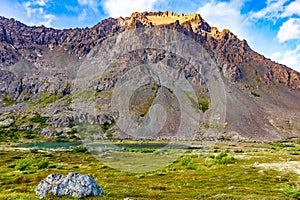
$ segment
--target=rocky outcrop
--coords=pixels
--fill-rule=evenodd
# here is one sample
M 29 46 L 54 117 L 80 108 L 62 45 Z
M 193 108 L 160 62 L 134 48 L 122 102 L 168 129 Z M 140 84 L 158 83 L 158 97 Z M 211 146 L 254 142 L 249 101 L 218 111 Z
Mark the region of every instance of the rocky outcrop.
M 52 193 L 53 195 L 60 196 L 84 197 L 93 196 L 103 196 L 103 190 L 96 182 L 92 177 L 80 174 L 78 174 L 70 172 L 67 176 L 66 176 L 59 174 L 51 174 L 47 176 L 47 178 L 41 181 L 35 190 L 36 194 L 42 199 L 46 197 L 48 193 Z

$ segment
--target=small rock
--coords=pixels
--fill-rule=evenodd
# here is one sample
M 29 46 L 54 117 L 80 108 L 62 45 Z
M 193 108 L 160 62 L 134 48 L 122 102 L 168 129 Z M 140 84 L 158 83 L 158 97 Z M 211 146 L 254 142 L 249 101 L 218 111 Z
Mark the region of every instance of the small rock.
M 259 170 L 258 172 L 260 175 L 264 175 L 264 171 L 263 170 Z
M 54 195 L 61 196 L 83 197 L 92 196 L 103 196 L 103 190 L 96 182 L 92 177 L 81 174 L 70 172 L 67 176 L 59 174 L 51 174 L 47 176 L 47 178 L 41 181 L 35 190 L 36 194 L 41 198 L 45 198 L 48 193 L 53 193 Z
M 12 119 L 7 119 L 3 121 L 0 121 L 0 127 L 8 127 L 14 123 L 14 120 Z
M 235 188 L 234 186 L 230 186 L 229 188 L 228 186 L 228 190 L 231 190 Z
M 292 161 L 292 158 L 287 158 L 287 161 Z

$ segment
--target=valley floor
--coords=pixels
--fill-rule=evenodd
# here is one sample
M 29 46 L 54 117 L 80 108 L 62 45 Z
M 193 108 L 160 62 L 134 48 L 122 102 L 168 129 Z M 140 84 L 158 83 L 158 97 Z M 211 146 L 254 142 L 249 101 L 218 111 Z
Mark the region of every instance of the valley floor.
M 299 198 L 300 191 L 299 187 L 300 175 L 300 143 L 296 141 L 287 141 L 283 142 L 263 143 L 235 143 L 231 142 L 217 143 L 204 150 L 196 146 L 185 150 L 184 154 L 179 157 L 169 165 L 153 171 L 135 173 L 116 170 L 83 149 L 65 151 L 38 149 L 15 149 L 1 148 L 0 153 L 0 199 L 38 199 L 35 194 L 34 189 L 42 179 L 53 173 L 66 174 L 71 171 L 93 176 L 97 182 L 104 190 L 104 197 L 90 197 L 86 199 L 207 199 L 286 199 Z M 150 150 L 144 151 L 133 149 L 128 149 L 127 153 L 148 155 L 154 153 Z M 75 199 L 66 197 L 59 198 L 50 195 L 45 199 Z

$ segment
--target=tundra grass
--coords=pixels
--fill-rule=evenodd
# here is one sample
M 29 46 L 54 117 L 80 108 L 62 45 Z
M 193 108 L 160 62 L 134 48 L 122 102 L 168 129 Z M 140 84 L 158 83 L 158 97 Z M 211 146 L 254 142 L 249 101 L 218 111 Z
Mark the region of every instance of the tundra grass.
M 178 158 L 168 166 L 154 171 L 143 173 L 133 173 L 118 171 L 110 167 L 87 152 L 55 151 L 27 151 L 5 150 L 0 150 L 0 199 L 38 199 L 35 194 L 34 189 L 43 178 L 52 173 L 66 174 L 71 171 L 88 175 L 93 176 L 99 185 L 103 187 L 104 191 L 104 197 L 90 197 L 85 199 L 123 199 L 128 197 L 130 199 L 290 199 L 290 197 L 284 195 L 281 190 L 290 184 L 296 184 L 299 179 L 299 175 L 292 171 L 285 170 L 279 171 L 269 168 L 263 168 L 258 165 L 265 163 L 288 162 L 291 160 L 295 162 L 300 160 L 299 155 L 293 155 L 288 151 L 284 149 L 271 149 L 269 144 L 263 144 L 255 145 L 268 149 L 260 150 L 235 151 L 232 149 L 238 148 L 240 144 L 231 144 L 226 152 L 229 156 L 234 158 L 234 162 L 230 159 L 230 164 L 223 164 L 214 161 L 220 153 L 224 154 L 224 149 L 222 145 L 214 147 L 210 152 L 202 154 L 200 149 L 188 150 L 186 154 Z M 46 199 L 75 199 L 70 197 L 57 197 L 49 195 Z M 28 166 L 19 170 L 20 161 L 24 161 Z M 40 168 L 39 165 L 47 160 L 47 167 Z M 25 162 L 30 159 L 33 161 L 28 163 Z M 253 163 L 259 163 L 257 166 Z M 244 147 L 248 145 L 240 145 Z

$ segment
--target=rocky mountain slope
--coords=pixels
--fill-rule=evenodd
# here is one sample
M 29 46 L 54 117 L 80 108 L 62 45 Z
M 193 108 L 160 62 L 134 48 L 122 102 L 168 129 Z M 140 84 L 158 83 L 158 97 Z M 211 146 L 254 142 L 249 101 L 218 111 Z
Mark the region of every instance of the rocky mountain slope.
M 91 28 L 58 30 L 41 26 L 32 28 L 13 19 L 0 18 L 0 136 L 1 142 L 10 141 L 17 141 L 23 138 L 32 139 L 42 137 L 56 138 L 61 140 L 66 139 L 82 138 L 81 132 L 96 132 L 100 138 L 122 137 L 137 138 L 152 138 L 201 139 L 213 137 L 227 139 L 275 140 L 290 137 L 300 137 L 300 73 L 280 64 L 276 63 L 252 50 L 245 40 L 240 40 L 228 30 L 220 31 L 216 28 L 209 25 L 199 14 L 181 15 L 171 12 L 146 12 L 142 13 L 133 13 L 131 17 L 114 19 L 109 17 Z M 126 133 L 119 122 L 120 114 L 112 108 L 113 94 L 125 74 L 131 72 L 137 66 L 143 65 L 162 64 L 170 66 L 180 77 L 184 77 L 192 87 L 197 98 L 186 95 L 187 101 L 197 108 L 189 113 L 195 112 L 202 116 L 210 116 L 215 105 L 208 80 L 197 66 L 193 66 L 189 60 L 175 53 L 159 49 L 148 48 L 125 52 L 99 77 L 95 77 L 89 82 L 88 91 L 80 91 L 76 84 L 83 81 L 77 77 L 88 61 L 92 62 L 100 62 L 104 46 L 110 39 L 134 30 L 143 30 L 148 28 L 168 28 L 170 36 L 178 37 L 179 33 L 185 35 L 199 45 L 211 58 L 216 65 L 223 83 L 225 100 L 222 123 L 214 124 L 210 121 L 203 118 L 193 129 L 189 130 L 188 124 L 184 126 L 185 130 L 177 134 L 179 128 L 182 102 L 175 99 L 179 96 L 173 90 L 160 84 L 157 80 L 151 79 L 137 90 L 130 98 L 130 110 L 135 118 L 131 122 L 136 126 L 148 124 L 151 117 L 151 105 L 158 104 L 164 107 L 168 116 L 161 128 L 156 134 L 146 135 L 146 129 L 134 135 Z M 93 113 L 83 109 L 78 111 L 75 107 L 85 108 L 92 101 Z M 155 30 L 151 33 L 154 41 L 161 32 Z M 95 130 L 86 124 L 99 125 Z M 142 41 L 132 39 L 133 46 Z M 189 51 L 189 47 L 182 46 L 183 52 Z M 132 77 L 138 77 L 138 72 L 133 72 Z M 160 71 L 162 68 L 152 68 Z

